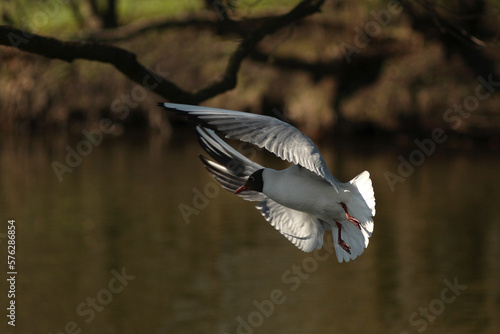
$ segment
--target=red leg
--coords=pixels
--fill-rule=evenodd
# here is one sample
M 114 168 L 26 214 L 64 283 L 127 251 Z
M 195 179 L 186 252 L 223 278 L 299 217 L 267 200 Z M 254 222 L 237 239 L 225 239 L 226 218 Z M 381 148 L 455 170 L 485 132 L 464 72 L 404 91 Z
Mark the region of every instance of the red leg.
M 348 253 L 351 254 L 350 249 L 351 248 L 346 242 L 342 240 L 341 236 L 341 232 L 342 226 L 340 223 L 336 222 L 336 224 L 338 228 L 338 243 L 340 247 Z
M 340 203 L 340 204 L 343 208 L 346 214 L 346 216 L 347 220 L 354 224 L 357 228 L 361 230 L 361 228 L 359 220 L 349 215 L 347 208 L 345 203 L 341 202 Z

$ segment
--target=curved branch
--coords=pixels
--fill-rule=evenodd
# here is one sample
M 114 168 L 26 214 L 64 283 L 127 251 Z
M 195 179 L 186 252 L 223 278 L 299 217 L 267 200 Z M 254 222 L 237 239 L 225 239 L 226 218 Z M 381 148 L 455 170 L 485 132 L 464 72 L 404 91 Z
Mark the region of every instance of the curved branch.
M 266 36 L 292 23 L 320 10 L 324 0 L 304 0 L 289 12 L 283 15 L 272 18 L 266 21 L 259 27 L 249 32 L 230 57 L 223 76 L 205 88 L 193 93 L 185 91 L 173 83 L 139 63 L 135 54 L 116 46 L 92 42 L 83 42 L 61 41 L 57 39 L 29 33 L 10 26 L 0 26 L 0 45 L 11 46 L 21 50 L 54 59 L 59 59 L 67 62 L 71 62 L 76 59 L 82 59 L 111 64 L 130 79 L 143 86 L 148 84 L 144 82 L 152 76 L 157 79 L 158 85 L 150 89 L 167 100 L 178 103 L 197 104 L 234 88 L 237 83 L 237 75 L 243 60 L 254 51 L 258 43 Z
M 210 86 L 195 93 L 195 98 L 198 102 L 196 104 L 209 98 L 231 89 L 235 87 L 237 82 L 237 74 L 243 60 L 254 51 L 257 44 L 267 35 L 271 34 L 280 29 L 300 19 L 319 11 L 325 0 L 307 0 L 301 2 L 288 13 L 269 20 L 263 23 L 261 27 L 256 29 L 248 34 L 243 40 L 230 58 L 223 77 L 221 80 L 215 82 Z
M 82 59 L 111 64 L 130 79 L 144 86 L 144 81 L 152 76 L 156 78 L 159 84 L 152 90 L 162 96 L 170 100 L 177 100 L 189 102 L 191 94 L 183 90 L 176 85 L 141 65 L 137 60 L 136 55 L 124 49 L 115 46 L 97 43 L 62 41 L 54 38 L 41 36 L 7 26 L 0 26 L 0 45 L 11 46 L 15 47 L 21 50 L 54 59 L 59 59 L 68 62 L 78 59 Z
M 424 14 L 419 14 L 413 7 L 412 3 L 406 1 L 401 3 L 412 21 L 412 28 L 424 35 L 427 33 L 429 26 L 437 22 L 440 29 L 448 34 L 439 34 L 438 37 L 444 49 L 448 55 L 454 53 L 460 56 L 464 61 L 467 66 L 479 76 L 487 77 L 491 76 L 497 82 L 500 75 L 496 69 L 494 60 L 487 52 L 485 46 L 487 44 L 480 40 L 460 27 L 440 17 L 432 5 L 425 0 L 417 0 L 417 3 L 424 6 L 429 11 Z M 455 43 L 457 39 L 463 42 L 462 44 Z
M 433 4 L 430 3 L 426 0 L 416 0 L 416 2 L 425 8 L 428 12 L 434 22 L 441 32 L 451 34 L 449 35 L 468 44 L 471 46 L 478 48 L 482 48 L 486 47 L 486 43 L 471 34 L 461 27 L 455 24 L 441 16 L 437 11 Z

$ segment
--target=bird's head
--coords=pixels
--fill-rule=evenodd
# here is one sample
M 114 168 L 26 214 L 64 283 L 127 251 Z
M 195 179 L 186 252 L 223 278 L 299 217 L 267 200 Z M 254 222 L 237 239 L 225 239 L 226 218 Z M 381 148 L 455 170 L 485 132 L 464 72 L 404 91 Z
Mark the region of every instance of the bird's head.
M 258 192 L 262 192 L 263 190 L 263 173 L 264 169 L 261 169 L 254 172 L 254 173 L 250 175 L 244 185 L 243 185 L 236 190 L 235 194 L 239 194 L 241 192 L 246 190 L 250 190 Z

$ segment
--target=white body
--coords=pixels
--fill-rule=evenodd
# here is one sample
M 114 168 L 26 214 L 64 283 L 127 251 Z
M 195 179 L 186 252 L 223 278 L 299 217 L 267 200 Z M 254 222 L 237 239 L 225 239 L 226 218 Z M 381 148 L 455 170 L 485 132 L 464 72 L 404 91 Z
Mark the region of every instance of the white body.
M 308 213 L 325 221 L 332 223 L 345 219 L 345 213 L 339 202 L 346 202 L 349 198 L 349 194 L 342 191 L 337 193 L 336 189 L 324 179 L 309 171 L 296 165 L 293 165 L 286 169 L 279 171 L 265 168 L 263 175 L 265 181 L 264 186 L 263 193 L 276 202 L 292 209 Z

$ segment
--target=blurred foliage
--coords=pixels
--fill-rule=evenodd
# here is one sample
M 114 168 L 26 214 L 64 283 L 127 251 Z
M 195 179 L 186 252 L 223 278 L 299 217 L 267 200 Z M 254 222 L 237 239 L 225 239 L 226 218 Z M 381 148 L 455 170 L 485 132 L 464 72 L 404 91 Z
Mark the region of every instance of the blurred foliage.
M 353 62 L 347 62 L 341 44 L 355 46 L 367 23 L 375 20 L 373 14 L 387 9 L 388 2 L 382 0 L 326 1 L 322 12 L 266 38 L 257 50 L 265 56 L 246 60 L 239 74 L 238 87 L 232 91 L 207 101 L 209 105 L 256 112 L 272 113 L 277 110 L 312 136 L 324 134 L 333 129 L 346 131 L 387 132 L 429 131 L 438 126 L 450 130 L 450 124 L 443 120 L 443 113 L 475 92 L 478 75 L 460 55 L 449 50 L 439 38 L 445 33 L 440 25 L 430 22 L 424 33 L 417 31 L 408 14 L 392 15 L 389 23 L 352 54 Z M 0 85 L 5 88 L 0 92 L 0 108 L 7 111 L 0 115 L 0 131 L 36 131 L 47 128 L 66 129 L 77 133 L 106 116 L 126 127 L 164 129 L 164 117 L 155 105 L 161 98 L 150 92 L 128 106 L 129 116 L 124 120 L 118 120 L 112 109 L 113 103 L 125 103 L 137 86 L 111 66 L 81 60 L 70 64 L 16 51 L 8 48 L 0 48 L 1 68 Z M 139 60 L 185 89 L 198 90 L 221 74 L 240 37 L 236 35 L 219 35 L 216 30 L 188 27 L 152 31 L 115 44 L 137 54 Z M 281 0 L 151 1 L 117 0 L 117 24 L 125 25 L 138 19 L 160 17 L 181 19 L 199 13 L 213 13 L 221 5 L 227 6 L 230 19 L 237 20 L 285 13 L 299 1 Z M 65 39 L 78 39 L 97 27 L 85 23 L 89 16 L 87 1 L 31 0 L 9 1 L 1 2 L 2 21 L 38 33 Z M 499 56 L 498 29 L 500 1 L 445 0 L 432 2 L 436 11 L 451 23 L 464 28 L 486 42 L 486 47 L 478 51 L 493 61 L 498 72 Z M 455 131 L 461 134 L 487 136 L 500 134 L 500 99 L 497 92 L 479 104 L 479 108 Z M 482 2 L 487 8 L 479 14 L 464 9 Z M 426 8 L 413 1 L 411 6 L 419 13 L 426 14 Z M 462 41 L 450 41 L 458 49 L 467 47 Z M 105 9 L 106 1 L 99 1 L 100 8 Z
M 19 27 L 23 27 L 30 31 L 42 34 L 56 34 L 59 36 L 71 36 L 79 33 L 82 28 L 85 28 L 85 20 L 91 20 L 92 15 L 89 3 L 94 2 L 101 11 L 106 9 L 107 0 L 4 0 L 0 5 L 2 16 L 1 20 L 2 24 L 10 24 Z M 149 1 L 125 0 L 117 0 L 117 15 L 120 24 L 125 24 L 139 18 L 148 17 L 158 15 L 177 15 L 191 12 L 202 8 L 202 2 L 198 0 L 168 1 L 155 0 Z
M 91 15 L 88 3 L 93 3 L 102 10 L 106 8 L 108 0 L 3 0 L 0 4 L 0 23 L 23 27 L 33 32 L 42 33 L 76 33 L 81 27 L 81 21 L 87 19 Z M 297 4 L 299 0 L 193 0 L 173 1 L 151 0 L 146 1 L 130 0 L 116 0 L 119 20 L 122 25 L 139 18 L 161 15 L 171 16 L 190 13 L 207 7 L 215 9 L 219 6 L 226 6 L 234 10 L 230 11 L 237 15 L 247 15 L 256 14 L 262 11 L 274 11 L 280 8 L 287 9 Z M 500 0 L 479 1 L 475 0 L 439 0 L 430 3 L 442 13 L 463 21 L 477 19 L 474 13 L 461 13 L 465 2 L 470 7 L 479 2 L 484 2 L 488 9 L 488 14 L 479 18 L 497 20 L 500 9 Z M 338 0 L 332 0 L 329 5 L 337 8 L 344 7 L 356 8 L 363 10 L 368 14 L 370 10 L 386 7 L 388 0 L 360 0 L 356 1 Z

